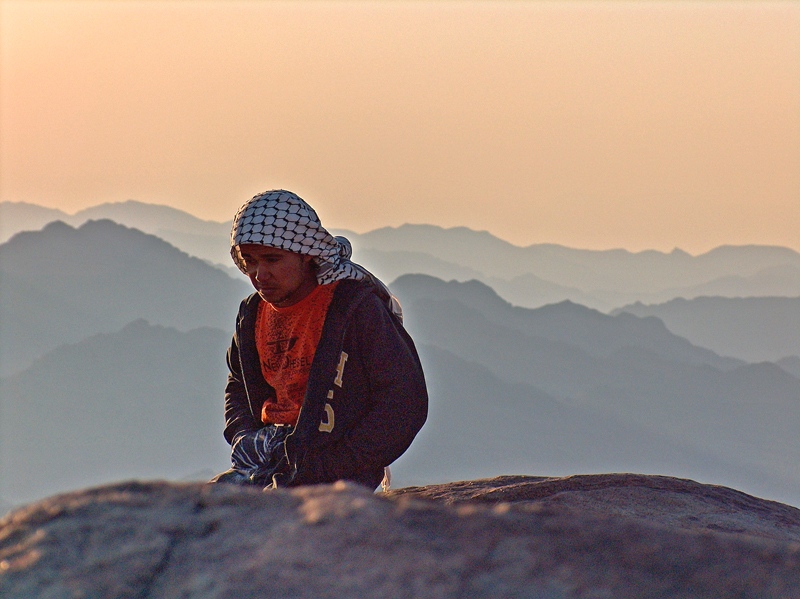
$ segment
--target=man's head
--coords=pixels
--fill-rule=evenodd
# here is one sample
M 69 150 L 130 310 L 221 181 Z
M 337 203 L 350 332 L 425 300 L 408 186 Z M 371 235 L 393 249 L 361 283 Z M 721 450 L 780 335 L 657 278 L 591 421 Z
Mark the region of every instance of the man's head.
M 273 190 L 256 195 L 242 206 L 235 215 L 231 235 L 231 255 L 238 268 L 246 274 L 246 268 L 235 247 L 245 244 L 253 244 L 276 248 L 311 257 L 320 265 L 326 262 L 336 262 L 340 253 L 340 243 L 322 225 L 315 211 L 307 203 L 294 193 L 284 190 Z
M 284 190 L 272 190 L 257 195 L 243 205 L 235 215 L 231 235 L 231 255 L 238 268 L 249 277 L 262 296 L 270 295 L 266 287 L 259 287 L 260 280 L 267 278 L 267 274 L 255 276 L 252 264 L 260 258 L 272 253 L 260 248 L 270 248 L 283 251 L 295 256 L 286 260 L 300 265 L 304 281 L 308 278 L 309 269 L 314 273 L 318 284 L 328 284 L 344 279 L 371 281 L 380 295 L 402 323 L 402 312 L 399 303 L 384 284 L 361 266 L 351 261 L 352 248 L 350 242 L 342 236 L 334 237 L 322 226 L 316 213 L 309 205 L 294 193 Z M 270 261 L 281 262 L 273 256 Z M 246 260 L 249 254 L 251 267 Z M 290 300 L 296 296 L 288 294 Z
M 277 306 L 291 305 L 303 298 L 317 285 L 317 274 L 320 262 L 337 257 L 339 253 L 339 244 L 322 226 L 314 210 L 294 193 L 283 190 L 273 190 L 255 196 L 241 207 L 234 218 L 231 236 L 231 255 L 238 268 L 247 275 L 263 299 Z

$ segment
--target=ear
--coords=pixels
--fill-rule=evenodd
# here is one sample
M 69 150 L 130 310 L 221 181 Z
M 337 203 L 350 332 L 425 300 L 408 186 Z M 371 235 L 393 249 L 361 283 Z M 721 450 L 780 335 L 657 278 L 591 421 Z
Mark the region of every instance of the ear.
M 316 272 L 317 268 L 317 264 L 313 257 L 308 255 L 302 255 L 302 264 L 306 270 Z

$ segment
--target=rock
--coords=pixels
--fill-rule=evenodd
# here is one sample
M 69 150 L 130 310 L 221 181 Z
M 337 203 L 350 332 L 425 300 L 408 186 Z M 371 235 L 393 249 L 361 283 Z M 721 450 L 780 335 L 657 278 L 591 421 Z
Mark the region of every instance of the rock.
M 468 481 L 423 487 L 410 487 L 393 491 L 392 495 L 438 500 L 451 504 L 467 501 L 496 503 L 511 502 L 517 505 L 530 504 L 569 507 L 583 514 L 624 516 L 626 520 L 696 531 L 704 530 L 756 536 L 800 543 L 800 510 L 777 502 L 759 499 L 727 487 L 701 484 L 690 480 L 663 476 L 624 474 L 605 474 L 601 475 L 580 475 L 556 478 L 521 476 L 505 476 L 487 480 Z
M 4 599 L 39 598 L 247 598 L 251 597 L 524 598 L 794 598 L 800 597 L 800 510 L 723 488 L 666 477 L 621 474 L 557 478 L 511 477 L 402 489 L 381 496 L 346 483 L 267 492 L 221 485 L 128 482 L 54 497 L 12 512 L 0 522 L 0 594 Z

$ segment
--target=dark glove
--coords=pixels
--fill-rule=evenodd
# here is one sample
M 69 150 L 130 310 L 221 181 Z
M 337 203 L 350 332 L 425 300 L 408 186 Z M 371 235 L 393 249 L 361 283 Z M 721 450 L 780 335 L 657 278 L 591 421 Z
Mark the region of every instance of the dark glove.
M 258 430 L 241 433 L 234 438 L 231 451 L 231 462 L 234 469 L 248 475 L 255 482 L 260 482 L 271 479 L 272 474 L 281 468 L 287 460 L 285 455 L 284 442 L 287 434 L 291 431 L 291 427 L 271 425 Z

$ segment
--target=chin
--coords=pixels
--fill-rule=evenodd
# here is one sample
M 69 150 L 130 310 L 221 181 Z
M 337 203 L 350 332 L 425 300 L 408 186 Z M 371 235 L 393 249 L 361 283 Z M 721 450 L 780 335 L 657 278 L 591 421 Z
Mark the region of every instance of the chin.
M 258 295 L 265 301 L 269 303 L 280 302 L 280 298 L 277 298 L 274 293 L 258 290 Z

